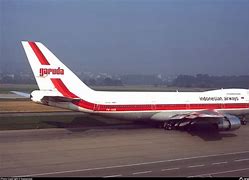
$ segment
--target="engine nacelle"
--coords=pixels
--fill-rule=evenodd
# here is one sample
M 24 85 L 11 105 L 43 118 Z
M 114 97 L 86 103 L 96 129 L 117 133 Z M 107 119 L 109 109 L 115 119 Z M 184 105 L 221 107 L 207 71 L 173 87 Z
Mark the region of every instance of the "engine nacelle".
M 239 128 L 240 128 L 241 124 L 241 122 L 239 118 L 235 116 L 227 114 L 226 113 L 225 117 L 220 120 L 218 124 L 218 129 L 221 131 L 235 130 Z

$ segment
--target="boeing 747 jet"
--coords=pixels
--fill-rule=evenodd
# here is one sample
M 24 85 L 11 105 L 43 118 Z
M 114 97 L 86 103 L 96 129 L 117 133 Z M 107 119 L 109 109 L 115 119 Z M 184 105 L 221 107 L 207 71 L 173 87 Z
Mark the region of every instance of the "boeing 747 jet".
M 242 117 L 249 113 L 249 90 L 245 89 L 223 89 L 200 92 L 134 92 L 96 91 L 90 88 L 85 84 L 68 68 L 48 49 L 41 42 L 22 41 L 23 46 L 37 83 L 40 90 L 33 91 L 30 95 L 31 100 L 37 103 L 68 109 L 75 111 L 81 111 L 85 113 L 94 114 L 107 117 L 124 119 L 129 120 L 151 120 L 160 122 L 165 129 L 169 130 L 184 126 L 188 127 L 199 122 L 213 125 L 219 130 L 234 130 L 239 128 L 241 124 L 247 123 Z

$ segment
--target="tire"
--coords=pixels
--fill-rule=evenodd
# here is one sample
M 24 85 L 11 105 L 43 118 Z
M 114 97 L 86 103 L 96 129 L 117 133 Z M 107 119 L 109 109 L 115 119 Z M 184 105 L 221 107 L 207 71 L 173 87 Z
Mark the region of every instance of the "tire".
M 171 130 L 172 127 L 170 126 L 171 125 L 166 123 L 164 126 L 164 130 Z
M 168 124 L 167 129 L 168 130 L 173 130 L 174 126 L 173 124 Z

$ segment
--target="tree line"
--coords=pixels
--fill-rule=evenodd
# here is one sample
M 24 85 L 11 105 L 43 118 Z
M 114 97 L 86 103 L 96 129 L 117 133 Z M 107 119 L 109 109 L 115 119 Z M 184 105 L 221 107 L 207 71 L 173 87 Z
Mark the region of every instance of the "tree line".
M 180 87 L 190 87 L 209 88 L 249 88 L 249 75 L 231 76 L 211 76 L 207 74 L 198 74 L 194 76 L 188 75 L 180 75 L 176 77 L 173 81 L 169 83 L 169 86 Z

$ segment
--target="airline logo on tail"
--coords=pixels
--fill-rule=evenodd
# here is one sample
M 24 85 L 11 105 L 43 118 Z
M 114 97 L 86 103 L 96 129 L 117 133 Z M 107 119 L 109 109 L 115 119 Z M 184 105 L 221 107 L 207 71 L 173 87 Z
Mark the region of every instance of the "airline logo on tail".
M 64 75 L 64 69 L 61 69 L 59 66 L 57 69 L 51 68 L 40 68 L 40 76 L 46 76 L 51 74 L 56 75 Z

